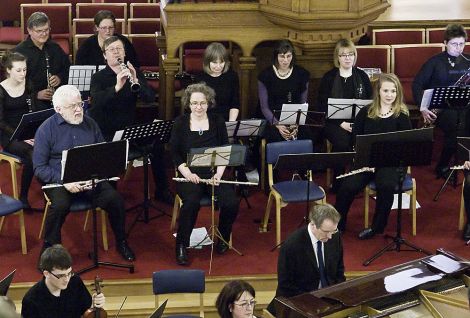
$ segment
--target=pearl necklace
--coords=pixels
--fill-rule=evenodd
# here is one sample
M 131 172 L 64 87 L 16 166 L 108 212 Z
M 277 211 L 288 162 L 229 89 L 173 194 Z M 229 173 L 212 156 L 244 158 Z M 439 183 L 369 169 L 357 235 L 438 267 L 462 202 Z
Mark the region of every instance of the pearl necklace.
M 379 113 L 379 117 L 384 118 L 385 118 L 392 114 L 393 110 L 393 107 L 392 107 L 385 113 Z
M 276 75 L 279 79 L 283 79 L 287 78 L 292 74 L 293 68 L 294 67 L 289 68 L 288 72 L 284 74 L 281 74 L 278 69 L 277 69 L 275 65 L 272 66 L 274 71 Z

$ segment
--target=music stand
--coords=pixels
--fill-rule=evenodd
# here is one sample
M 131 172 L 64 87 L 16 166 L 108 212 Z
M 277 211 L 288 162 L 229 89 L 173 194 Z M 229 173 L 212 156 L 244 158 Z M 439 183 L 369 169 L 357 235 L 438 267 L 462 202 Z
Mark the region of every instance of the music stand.
M 128 236 L 135 225 L 138 221 L 142 221 L 147 224 L 154 218 L 167 214 L 162 210 L 153 205 L 150 199 L 149 192 L 148 162 L 149 158 L 149 148 L 154 143 L 158 143 L 163 144 L 169 141 L 174 120 L 160 120 L 149 123 L 132 125 L 127 127 L 123 130 L 116 132 L 113 140 L 128 140 L 139 147 L 139 149 L 143 158 L 143 170 L 144 175 L 143 190 L 144 198 L 142 202 L 128 209 L 128 211 L 139 208 L 143 209 L 137 215 L 129 229 L 127 235 Z M 153 208 L 162 214 L 149 218 L 149 208 Z M 143 213 L 143 220 L 141 218 Z
M 188 154 L 187 163 L 188 167 L 205 167 L 210 168 L 212 176 L 215 174 L 215 169 L 219 166 L 239 166 L 245 164 L 246 152 L 246 147 L 242 145 L 227 145 L 225 146 L 215 147 L 191 148 Z M 214 239 L 216 236 L 230 248 L 240 255 L 244 255 L 243 254 L 226 241 L 222 236 L 215 223 L 215 186 L 213 182 L 211 184 L 211 233 L 212 247 L 213 249 Z
M 358 112 L 364 107 L 372 103 L 372 100 L 358 99 L 350 99 L 332 98 L 328 98 L 328 112 L 327 119 L 335 119 L 350 120 L 354 120 Z
M 306 182 L 306 214 L 297 227 L 301 227 L 304 223 L 308 224 L 309 214 L 310 192 L 310 186 L 313 181 L 309 181 L 312 179 L 312 172 L 313 168 L 321 170 L 321 169 L 343 167 L 353 162 L 355 152 L 337 152 L 335 153 L 314 153 L 292 154 L 283 154 L 279 155 L 275 165 L 275 169 L 292 170 L 294 166 L 296 170 L 307 170 L 307 180 L 310 182 Z M 274 247 L 271 251 L 276 250 L 284 241 Z
M 127 140 L 113 142 L 92 144 L 76 147 L 62 152 L 62 184 L 92 180 L 91 189 L 94 199 L 96 192 L 96 179 L 104 179 L 119 176 L 125 171 L 127 162 L 128 146 Z M 99 261 L 97 237 L 97 215 L 95 201 L 93 198 L 92 202 L 93 224 L 93 250 L 92 254 L 93 264 L 77 272 L 79 274 L 83 273 L 96 268 L 102 265 L 129 269 L 130 273 L 134 273 L 134 265 L 121 264 Z
M 91 77 L 97 72 L 105 68 L 105 65 L 71 65 L 69 71 L 68 84 L 76 86 L 82 94 L 84 96 L 88 97 L 91 85 Z
M 51 116 L 56 113 L 54 109 L 50 108 L 50 109 L 43 110 L 35 112 L 26 113 L 22 115 L 22 117 L 12 136 L 10 137 L 10 141 L 19 140 L 24 140 L 33 139 L 37 130 L 42 123 Z
M 316 111 L 309 111 L 308 109 L 309 105 L 306 103 L 302 104 L 283 104 L 281 110 L 273 110 L 273 117 L 270 124 L 283 125 L 289 126 L 294 125 L 298 126 L 303 125 L 315 127 L 323 127 L 325 124 L 325 113 Z M 276 124 L 275 122 L 275 118 L 279 118 Z M 276 116 L 277 113 L 280 116 Z
M 266 120 L 262 119 L 251 119 L 247 120 L 231 121 L 226 122 L 226 127 L 229 138 L 234 138 L 234 141 L 238 143 L 241 138 L 257 138 L 263 135 L 266 124 Z M 239 189 L 242 199 L 244 199 L 249 209 L 251 209 L 251 206 L 248 200 L 246 186 L 239 184 L 240 189 Z M 241 166 L 235 169 L 236 179 L 238 182 L 239 173 L 243 173 L 243 181 L 248 181 L 244 172 L 244 166 Z
M 371 257 L 362 263 L 366 266 L 386 252 L 394 249 L 399 253 L 401 249 L 401 245 L 405 245 L 412 249 L 406 251 L 416 251 L 431 255 L 431 253 L 413 244 L 402 238 L 401 233 L 402 198 L 403 184 L 406 174 L 405 170 L 407 166 L 417 166 L 428 165 L 431 163 L 433 134 L 433 128 L 426 128 L 422 129 L 418 129 L 367 135 L 360 135 L 356 136 L 356 153 L 355 164 L 360 167 L 373 167 L 377 168 L 388 167 L 396 167 L 399 174 L 398 193 L 397 227 L 395 236 L 384 235 L 387 238 L 391 238 L 393 241 L 380 250 Z
M 0 296 L 6 296 L 9 288 L 13 279 L 16 269 L 11 272 L 4 278 L 0 281 Z

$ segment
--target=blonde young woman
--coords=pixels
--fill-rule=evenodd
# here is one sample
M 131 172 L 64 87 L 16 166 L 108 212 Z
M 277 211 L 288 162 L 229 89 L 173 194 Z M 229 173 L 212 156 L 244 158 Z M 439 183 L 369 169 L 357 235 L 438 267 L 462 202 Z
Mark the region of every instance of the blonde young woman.
M 403 100 L 403 89 L 396 75 L 392 74 L 381 74 L 373 87 L 373 103 L 369 106 L 361 109 L 355 119 L 353 131 L 353 136 L 359 135 L 370 134 L 384 133 L 411 129 L 411 124 L 408 109 Z M 338 229 L 343 232 L 346 228 L 346 221 L 348 212 L 356 194 L 364 189 L 364 188 L 371 180 L 375 180 L 377 188 L 377 196 L 376 207 L 372 224 L 370 228 L 365 229 L 359 233 L 359 239 L 367 239 L 372 238 L 375 234 L 379 234 L 384 232 L 393 201 L 395 187 L 398 182 L 398 175 L 397 168 L 393 167 L 377 168 L 376 171 L 357 174 L 346 178 L 340 187 L 337 195 L 335 207 L 341 215 L 341 221 L 339 222 Z

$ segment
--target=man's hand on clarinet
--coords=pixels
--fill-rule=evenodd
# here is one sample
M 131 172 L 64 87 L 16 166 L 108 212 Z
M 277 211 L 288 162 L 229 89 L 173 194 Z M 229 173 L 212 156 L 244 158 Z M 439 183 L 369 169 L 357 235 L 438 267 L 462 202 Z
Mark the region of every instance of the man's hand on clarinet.
M 421 113 L 423 117 L 425 123 L 427 124 L 431 124 L 436 120 L 437 116 L 436 114 L 428 109 L 425 109 L 421 111 Z
M 465 161 L 463 165 L 464 167 L 464 169 L 469 170 L 470 170 L 470 161 Z
M 42 100 L 46 100 L 50 101 L 52 98 L 53 93 L 52 90 L 48 89 L 44 89 L 40 91 L 38 91 L 37 95 L 37 99 Z

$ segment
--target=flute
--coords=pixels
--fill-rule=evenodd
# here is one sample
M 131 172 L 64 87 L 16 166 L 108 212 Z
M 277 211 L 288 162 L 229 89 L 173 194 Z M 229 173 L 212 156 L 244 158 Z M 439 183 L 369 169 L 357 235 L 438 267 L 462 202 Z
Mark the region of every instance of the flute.
M 258 183 L 250 182 L 231 181 L 226 180 L 220 180 L 219 183 L 222 184 L 222 183 L 229 184 L 247 185 L 251 185 L 255 186 L 259 184 Z M 200 179 L 200 182 L 203 183 L 211 185 L 213 184 L 213 180 L 211 179 Z M 178 178 L 176 177 L 172 179 L 178 182 L 190 182 L 188 179 L 184 178 Z
M 465 169 L 464 165 L 458 165 L 450 167 L 450 170 L 463 170 Z
M 78 182 L 79 186 L 83 188 L 85 190 L 90 190 L 92 185 L 92 180 L 88 180 L 86 181 L 82 181 Z M 53 188 L 62 187 L 65 185 L 61 184 L 54 183 L 50 184 L 47 184 L 43 186 L 42 185 L 42 189 L 48 189 Z M 105 181 L 118 181 L 119 179 L 119 177 L 110 177 L 112 178 L 103 179 L 99 179 L 95 180 L 95 184 Z
M 365 172 L 375 172 L 375 168 L 365 167 L 364 168 L 353 170 L 347 173 L 337 176 L 336 179 L 339 179 L 353 175 Z

